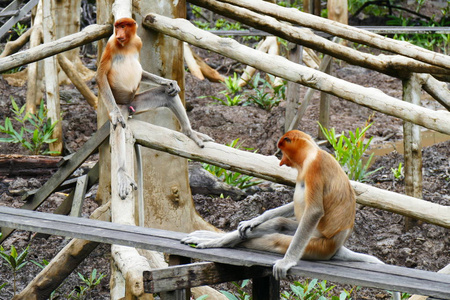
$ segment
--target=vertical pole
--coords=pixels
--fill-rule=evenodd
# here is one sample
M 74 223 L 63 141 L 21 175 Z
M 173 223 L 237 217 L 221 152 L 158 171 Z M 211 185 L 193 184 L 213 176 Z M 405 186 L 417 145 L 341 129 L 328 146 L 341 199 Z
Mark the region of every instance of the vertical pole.
M 190 289 L 181 289 L 183 290 L 178 290 L 160 293 L 160 296 L 162 300 L 187 300 L 191 299 L 191 296 Z M 176 255 L 170 255 L 169 258 L 169 266 L 179 265 L 183 264 L 187 264 L 191 263 L 191 259 L 189 257 L 185 257 Z
M 52 138 L 58 139 L 50 145 L 50 150 L 59 152 L 61 153 L 63 148 L 62 135 L 62 124 L 60 116 L 60 112 L 59 89 L 56 56 L 45 58 L 44 63 L 47 106 L 48 112 L 48 118 L 50 118 L 52 123 L 58 122 L 54 128 Z M 53 0 L 43 0 L 43 31 L 44 43 L 48 43 L 56 39 L 53 33 L 55 29 L 55 18 L 53 10 Z
M 410 122 L 404 122 L 403 126 L 404 138 L 404 158 L 405 162 L 404 166 L 405 170 L 405 194 L 418 198 L 422 198 L 422 156 L 420 126 L 414 124 Z M 412 104 L 419 105 L 421 104 L 420 95 L 421 87 L 418 75 L 415 73 L 411 75 L 409 79 L 403 81 L 403 100 Z M 408 230 L 417 223 L 411 218 L 405 218 L 405 230 Z
M 325 128 L 329 128 L 330 124 L 329 120 L 330 114 L 329 107 L 330 109 L 330 95 L 326 93 L 322 92 L 321 93 L 320 102 L 319 123 Z M 324 135 L 320 129 L 319 127 L 318 129 L 318 138 L 321 139 L 326 139 L 325 135 Z M 328 74 L 332 73 L 331 72 L 331 64 L 328 64 L 324 72 Z
M 290 131 L 290 126 L 295 117 L 297 108 L 298 106 L 300 90 L 300 85 L 294 82 L 288 81 L 287 86 L 286 99 L 287 103 L 286 107 L 285 124 L 285 132 Z M 293 48 L 289 52 L 289 60 L 296 63 L 300 63 L 302 60 L 302 46 L 293 44 Z
M 266 277 L 256 278 L 252 279 L 253 283 L 252 290 L 253 299 L 264 300 L 276 300 L 280 299 L 280 282 L 271 275 Z

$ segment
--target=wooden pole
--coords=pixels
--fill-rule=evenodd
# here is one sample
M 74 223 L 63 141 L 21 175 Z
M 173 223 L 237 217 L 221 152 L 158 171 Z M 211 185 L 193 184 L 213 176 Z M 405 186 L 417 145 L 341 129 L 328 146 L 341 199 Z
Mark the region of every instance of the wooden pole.
M 443 54 L 434 52 L 411 44 L 407 42 L 394 40 L 365 30 L 360 29 L 337 22 L 302 12 L 297 9 L 291 9 L 282 7 L 278 5 L 259 0 L 219 0 L 216 2 L 222 2 L 231 4 L 246 8 L 259 13 L 274 17 L 278 20 L 290 22 L 294 24 L 325 32 L 354 42 L 360 43 L 383 50 L 385 50 L 428 63 L 429 64 L 449 69 L 450 67 L 450 56 Z M 190 0 L 191 4 L 194 1 Z
M 287 85 L 286 98 L 286 102 L 285 125 L 285 132 L 290 131 L 290 126 L 295 117 L 298 106 L 301 86 L 298 84 L 290 81 L 288 81 Z M 301 63 L 302 57 L 303 47 L 299 45 L 292 44 L 293 48 L 289 50 L 288 59 L 294 63 Z
M 417 198 L 422 198 L 422 160 L 421 137 L 420 131 L 421 127 L 410 122 L 405 121 L 403 125 L 404 143 L 404 157 L 405 165 L 404 163 L 405 177 L 405 193 L 410 196 Z M 421 86 L 417 74 L 412 74 L 409 80 L 403 81 L 403 95 L 404 101 L 420 106 L 421 102 L 420 98 Z M 408 230 L 412 228 L 416 222 L 410 218 L 405 218 L 405 230 Z
M 330 128 L 330 98 L 331 96 L 327 93 L 321 92 L 320 96 L 319 115 L 319 123 L 325 128 Z M 326 139 L 326 137 L 318 125 L 318 138 L 322 140 Z M 329 63 L 325 69 L 324 72 L 327 74 L 331 74 L 331 63 Z
M 269 73 L 312 88 L 317 89 L 364 106 L 417 124 L 443 133 L 450 134 L 450 113 L 445 111 L 435 111 L 407 103 L 385 94 L 377 89 L 364 87 L 342 80 L 312 69 L 290 62 L 284 58 L 263 53 L 240 44 L 232 39 L 222 38 L 197 28 L 187 21 L 182 19 L 173 19 L 151 13 L 145 19 L 143 25 L 147 27 L 178 38 L 189 43 L 221 54 Z
M 62 133 L 62 122 L 60 114 L 60 108 L 59 89 L 57 65 L 56 58 L 54 57 L 49 57 L 44 60 L 46 95 L 47 101 L 48 117 L 52 123 L 57 122 L 53 131 L 52 138 L 58 139 L 49 145 L 50 150 L 62 153 L 63 148 Z M 53 4 L 52 0 L 43 0 L 43 31 L 44 43 L 49 43 L 54 41 L 55 17 L 53 13 Z

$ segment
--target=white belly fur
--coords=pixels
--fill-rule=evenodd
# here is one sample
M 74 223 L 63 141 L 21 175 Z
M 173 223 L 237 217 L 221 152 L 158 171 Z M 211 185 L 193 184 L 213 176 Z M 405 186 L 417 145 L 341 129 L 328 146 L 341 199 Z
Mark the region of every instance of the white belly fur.
M 297 220 L 300 221 L 301 218 L 304 212 L 305 206 L 305 188 L 304 183 L 296 183 L 293 199 L 293 200 L 295 204 L 295 215 Z
M 112 71 L 114 74 L 111 79 L 114 81 L 113 87 L 114 86 L 116 91 L 121 91 L 125 94 L 134 94 L 137 90 L 139 86 L 142 76 L 142 69 L 141 65 L 136 57 L 131 55 L 122 56 L 123 59 L 118 59 L 113 62 Z

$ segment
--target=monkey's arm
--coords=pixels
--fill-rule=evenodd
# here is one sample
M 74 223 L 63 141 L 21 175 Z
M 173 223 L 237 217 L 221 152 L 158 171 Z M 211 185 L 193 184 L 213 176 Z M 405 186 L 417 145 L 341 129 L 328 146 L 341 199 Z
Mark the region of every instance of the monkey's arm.
M 264 222 L 265 222 L 276 217 L 284 217 L 289 218 L 294 216 L 294 202 L 292 202 L 277 208 L 265 211 L 264 213 L 259 216 L 247 221 L 243 221 L 239 223 L 238 227 L 238 231 L 241 239 L 245 239 L 247 236 L 247 230 L 252 231 L 256 227 Z
M 144 82 L 156 83 L 157 84 L 162 85 L 166 87 L 166 92 L 169 96 L 173 96 L 177 95 L 180 91 L 181 90 L 175 80 L 172 80 L 161 77 L 143 70 L 142 72 L 142 76 L 141 80 Z
M 119 122 L 124 129 L 126 125 L 125 120 L 117 105 L 115 100 L 105 72 L 103 70 L 99 70 L 97 76 L 97 82 L 100 96 L 101 95 L 108 112 L 110 121 L 115 129 Z

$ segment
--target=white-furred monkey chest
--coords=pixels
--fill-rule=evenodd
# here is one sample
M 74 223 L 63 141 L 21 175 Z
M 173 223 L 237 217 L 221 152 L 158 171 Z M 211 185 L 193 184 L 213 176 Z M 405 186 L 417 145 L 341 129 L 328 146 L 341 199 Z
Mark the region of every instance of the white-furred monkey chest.
M 113 87 L 112 91 L 116 101 L 119 104 L 127 104 L 132 101 L 141 81 L 142 75 L 142 67 L 139 61 L 139 53 L 124 55 L 119 53 L 113 57 L 111 69 L 107 79 L 110 81 L 110 86 Z
M 295 188 L 293 199 L 295 205 L 294 207 L 295 215 L 297 220 L 300 221 L 305 209 L 305 185 L 304 181 L 297 181 Z

